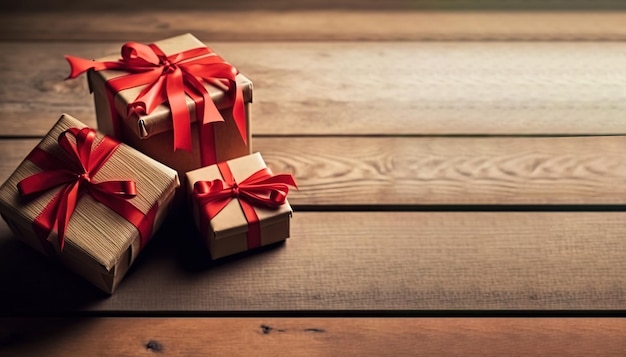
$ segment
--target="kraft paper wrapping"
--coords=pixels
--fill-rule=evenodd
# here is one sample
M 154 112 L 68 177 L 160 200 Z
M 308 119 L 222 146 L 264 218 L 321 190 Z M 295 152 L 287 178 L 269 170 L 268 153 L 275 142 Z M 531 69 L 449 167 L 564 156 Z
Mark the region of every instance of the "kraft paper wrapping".
M 92 198 L 87 194 L 83 194 L 79 200 L 66 232 L 64 251 L 60 251 L 54 230 L 49 238 L 61 261 L 72 270 L 81 275 L 106 292 L 111 294 L 140 251 L 140 240 L 138 230 L 124 218 Z M 177 175 L 175 171 L 125 145 L 121 144 L 107 162 L 94 177 L 95 181 L 122 179 L 130 179 L 136 182 L 137 196 L 129 201 L 145 214 L 156 203 L 159 207 L 153 229 L 154 234 L 167 212 L 168 206 L 179 183 Z M 33 230 L 32 223 L 59 190 L 54 188 L 24 201 L 18 194 L 17 183 L 23 179 L 42 170 L 30 161 L 24 160 L 4 184 L 0 188 L 0 210 L 15 234 L 34 248 L 46 254 L 41 242 Z M 38 146 L 42 150 L 63 155 L 57 141 L 59 134 L 70 127 L 84 128 L 84 124 L 68 115 L 63 115 Z M 99 133 L 95 145 L 101 140 L 103 134 Z
M 201 167 L 198 134 L 198 124 L 193 100 L 187 96 L 187 104 L 192 124 L 192 152 L 181 150 L 173 151 L 172 119 L 169 107 L 165 104 L 160 105 L 148 115 L 132 115 L 128 117 L 128 107 L 145 86 L 141 86 L 124 90 L 115 94 L 114 101 L 116 110 L 123 120 L 118 125 L 119 133 L 115 132 L 106 91 L 106 81 L 126 74 L 126 72 L 113 70 L 89 71 L 88 76 L 90 87 L 94 94 L 98 130 L 108 135 L 115 137 L 178 171 L 181 176 L 187 171 Z M 252 99 L 252 82 L 242 74 L 237 74 L 236 82 L 243 90 L 245 105 L 247 136 L 247 146 L 241 137 L 231 114 L 232 102 L 224 91 L 208 83 L 204 83 L 207 89 L 225 121 L 212 124 L 215 138 L 217 162 L 250 154 L 251 150 L 250 110 Z M 175 37 L 154 42 L 167 55 L 198 47 L 207 46 L 189 33 Z M 119 59 L 120 55 L 116 54 L 98 59 L 98 61 L 108 60 L 113 61 Z
M 237 198 L 228 203 L 224 209 L 209 222 L 209 232 L 201 232 L 202 237 L 206 237 L 212 259 L 216 259 L 248 250 L 246 237 L 248 224 Z M 261 207 L 254 207 L 259 219 L 261 227 L 261 245 L 263 246 L 282 241 L 289 237 L 290 219 L 293 210 L 287 201 L 276 209 Z M 267 167 L 260 153 L 255 153 L 250 155 L 227 161 L 236 182 L 241 182 L 258 170 Z M 216 179 L 223 179 L 216 164 L 186 173 L 187 191 L 189 196 L 191 196 L 195 182 L 200 181 L 210 181 Z M 209 217 L 201 217 L 197 204 L 191 202 L 195 222 L 198 229 L 202 229 L 201 219 L 206 221 Z

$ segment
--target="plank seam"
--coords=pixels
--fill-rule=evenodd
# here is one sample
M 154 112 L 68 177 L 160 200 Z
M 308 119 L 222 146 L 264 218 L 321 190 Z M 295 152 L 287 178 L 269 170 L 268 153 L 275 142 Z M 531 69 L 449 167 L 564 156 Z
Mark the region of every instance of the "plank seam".
M 449 204 L 427 205 L 378 205 L 374 204 L 370 205 L 302 205 L 292 204 L 293 211 L 298 212 L 582 212 L 626 212 L 626 205 L 620 204 L 491 204 L 487 205 L 481 204 Z
M 620 309 L 618 310 L 320 310 L 271 310 L 264 311 L 260 310 L 240 311 L 211 311 L 167 310 L 156 311 L 122 310 L 96 311 L 68 311 L 49 313 L 31 312 L 16 314 L 0 314 L 0 318 L 31 317 L 43 317 L 48 318 L 61 317 L 65 318 L 80 317 L 153 317 L 157 318 L 192 317 L 296 317 L 358 317 L 362 318 L 375 317 L 400 318 L 523 318 L 527 317 L 542 318 L 583 318 L 587 317 L 604 318 L 626 317 L 626 310 Z

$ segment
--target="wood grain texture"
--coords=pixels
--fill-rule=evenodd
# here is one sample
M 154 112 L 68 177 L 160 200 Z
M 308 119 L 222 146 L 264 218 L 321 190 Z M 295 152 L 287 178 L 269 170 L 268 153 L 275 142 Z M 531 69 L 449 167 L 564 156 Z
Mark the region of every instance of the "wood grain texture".
M 391 137 L 377 138 L 324 138 L 309 138 L 260 138 L 253 141 L 254 149 L 259 150 L 274 172 L 292 172 L 298 180 L 299 190 L 293 192 L 289 201 L 296 205 L 367 205 L 404 204 L 408 205 L 489 204 L 626 204 L 626 137 L 508 138 Z
M 13 329 L 0 330 L 0 339 L 8 342 L 0 343 L 0 351 L 8 355 L 33 355 L 58 356 L 81 355 L 122 356 L 144 356 L 152 353 L 161 356 L 350 356 L 502 356 L 506 355 L 525 356 L 622 356 L 626 348 L 626 319 L 529 319 L 525 318 L 513 319 L 405 319 L 235 318 L 186 318 L 94 318 L 89 319 L 52 319 L 0 320 L 0 323 L 14 323 Z
M 254 135 L 396 135 L 549 134 L 626 134 L 626 60 L 626 43 L 512 43 L 508 42 L 464 43 L 212 43 L 203 37 L 214 49 L 252 79 L 255 85 L 252 127 Z M 70 70 L 62 55 L 67 53 L 90 58 L 118 52 L 120 43 L 84 43 L 60 42 L 6 43 L 0 43 L 0 135 L 43 135 L 60 112 L 66 112 L 93 126 L 95 122 L 93 104 L 85 78 L 63 81 Z
M 265 311 L 269 312 L 292 311 L 303 312 L 354 311 L 363 313 L 405 311 L 416 315 L 434 310 L 626 310 L 626 241 L 624 237 L 625 212 L 295 212 L 291 229 L 291 238 L 285 244 L 211 263 L 186 218 L 170 221 L 148 245 L 113 296 L 105 297 L 96 289 L 12 238 L 4 224 L 0 225 L 0 292 L 4 302 L 0 307 L 0 314 L 60 314 L 85 311 L 144 313 L 200 314 Z
M 127 41 L 132 40 L 149 41 L 189 32 L 211 41 L 373 41 L 608 41 L 623 41 L 626 37 L 626 12 L 569 12 L 565 11 L 535 12 L 488 11 L 480 12 L 449 12 L 397 10 L 380 9 L 373 11 L 351 4 L 348 10 L 330 10 L 323 8 L 300 10 L 294 7 L 281 11 L 267 11 L 263 9 L 231 11 L 214 8 L 204 9 L 200 6 L 195 8 L 158 9 L 158 5 L 143 8 L 138 11 L 123 11 L 123 7 L 116 8 L 112 4 L 103 10 L 83 9 L 70 7 L 44 12 L 5 12 L 0 15 L 0 40 L 20 41 L 47 40 L 63 41 L 68 40 L 100 41 L 105 40 Z
M 334 205 L 446 205 L 455 204 L 504 205 L 527 204 L 626 204 L 626 137 L 571 137 L 509 138 L 487 137 L 474 138 L 458 137 L 304 137 L 274 138 L 263 137 L 252 140 L 253 150 L 261 152 L 272 171 L 294 174 L 300 190 L 290 192 L 290 204 L 297 206 Z M 0 161 L 0 182 L 7 178 L 37 142 L 32 140 L 0 141 L 0 150 L 5 155 Z

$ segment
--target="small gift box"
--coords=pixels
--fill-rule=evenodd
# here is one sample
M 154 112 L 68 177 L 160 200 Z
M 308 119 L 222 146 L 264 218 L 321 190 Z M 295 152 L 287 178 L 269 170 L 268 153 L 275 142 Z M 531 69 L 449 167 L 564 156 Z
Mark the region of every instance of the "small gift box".
M 162 221 L 179 183 L 176 171 L 113 139 L 97 132 L 68 115 L 63 115 L 48 133 L 0 188 L 0 212 L 15 235 L 40 252 L 57 258 L 71 270 L 82 276 L 107 293 L 112 293 L 135 259 Z
M 186 34 L 146 45 L 132 42 L 122 45 L 121 56 L 110 56 L 94 61 L 66 55 L 71 67 L 70 79 L 88 70 L 89 87 L 94 93 L 95 106 L 99 131 L 119 139 L 155 159 L 177 170 L 180 175 L 187 171 L 233 158 L 250 154 L 250 104 L 252 100 L 252 82 L 191 34 Z
M 258 152 L 250 155 L 194 170 L 186 173 L 188 191 L 196 224 L 203 237 L 207 236 L 207 242 L 212 259 L 215 259 L 285 240 L 289 237 L 289 227 L 292 210 L 286 198 L 290 186 L 296 186 L 292 175 L 273 175 Z

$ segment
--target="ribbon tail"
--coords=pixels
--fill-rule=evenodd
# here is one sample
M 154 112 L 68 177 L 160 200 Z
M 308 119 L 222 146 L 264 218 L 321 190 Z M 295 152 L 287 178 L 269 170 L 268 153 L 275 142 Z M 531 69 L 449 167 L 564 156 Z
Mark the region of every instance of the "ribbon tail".
M 50 233 L 57 228 L 59 206 L 61 201 L 61 196 L 65 190 L 60 190 L 54 197 L 50 203 L 42 211 L 33 222 L 32 226 L 35 233 L 41 242 L 44 249 L 49 252 L 53 252 L 54 251 L 48 240 Z M 62 247 L 64 242 L 59 242 Z
M 79 183 L 77 182 L 63 189 L 64 193 L 61 195 L 58 208 L 57 223 L 57 237 L 61 251 L 64 249 L 65 237 L 68 225 L 77 203 L 79 191 Z
M 240 134 L 245 144 L 248 145 L 248 134 L 247 130 L 246 121 L 245 106 L 243 96 L 243 91 L 241 87 L 236 85 L 235 81 L 235 98 L 233 106 L 233 117 L 234 119 Z
M 201 82 L 191 74 L 184 70 L 184 81 L 189 90 L 187 93 L 193 100 L 195 104 L 199 138 L 200 156 L 202 166 L 207 166 L 217 162 L 217 150 L 212 122 L 223 121 L 221 114 L 217 109 L 209 93 Z
M 82 58 L 69 55 L 65 55 L 65 57 L 68 62 L 70 66 L 71 71 L 69 75 L 66 79 L 72 79 L 77 77 L 83 73 L 96 66 L 96 62 L 92 60 Z
M 201 124 L 205 125 L 214 122 L 223 122 L 224 120 L 221 114 L 217 108 L 211 97 L 209 93 L 204 86 L 194 75 L 190 73 L 186 73 L 184 78 L 187 85 L 192 89 L 196 91 L 202 98 L 204 106 L 202 108 L 201 114 L 202 115 L 198 114 L 198 119 L 201 119 Z
M 191 152 L 192 148 L 190 114 L 187 105 L 182 72 L 178 67 L 174 72 L 167 76 L 166 85 L 167 96 L 172 115 L 173 124 L 174 146 L 174 150 L 182 149 Z
M 206 102 L 203 96 L 196 93 L 191 89 L 187 94 L 191 97 L 195 104 L 197 121 L 201 166 L 207 166 L 216 163 L 216 150 L 213 127 L 210 123 L 205 123 L 203 118 L 205 118 L 207 113 L 205 110 Z
M 223 122 L 224 120 L 221 114 L 210 96 L 207 91 L 206 95 L 203 94 L 204 104 L 204 111 L 202 121 L 202 125 L 208 125 L 214 122 Z
M 65 79 L 72 79 L 77 77 L 88 70 L 93 69 L 97 71 L 101 70 L 112 69 L 125 69 L 125 65 L 123 63 L 112 61 L 104 61 L 104 62 L 87 59 L 69 55 L 65 55 L 65 57 L 68 62 L 70 66 L 70 75 Z

